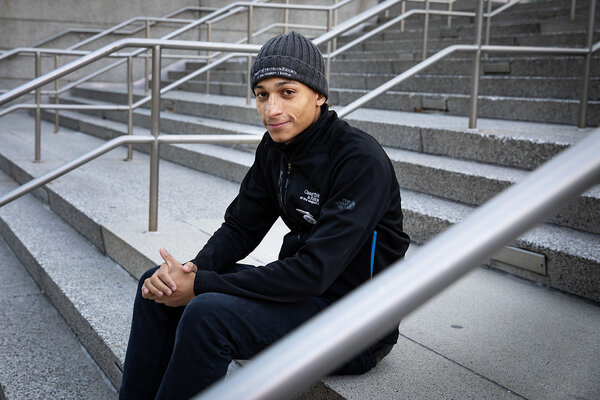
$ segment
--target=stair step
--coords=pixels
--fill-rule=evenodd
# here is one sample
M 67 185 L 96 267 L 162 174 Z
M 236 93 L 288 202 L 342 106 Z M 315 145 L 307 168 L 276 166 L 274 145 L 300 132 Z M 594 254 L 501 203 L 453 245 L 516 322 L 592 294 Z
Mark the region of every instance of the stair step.
M 38 200 L 30 195 L 0 208 L 1 234 L 40 287 L 69 325 L 78 338 L 115 387 L 120 385 L 122 363 L 126 346 L 136 284 L 133 278 L 111 260 L 102 254 L 71 227 Z M 6 175 L 2 171 L 1 191 L 4 193 L 17 185 L 7 182 Z M 67 362 L 61 369 L 70 367 Z M 94 274 L 85 269 L 93 268 Z
M 104 224 L 136 220 L 139 227 L 139 220 L 147 215 L 146 203 L 148 171 L 147 157 L 139 155 L 131 163 L 120 162 L 120 169 L 111 168 L 108 173 L 98 164 L 91 163 L 81 171 L 72 172 L 75 178 L 64 178 L 48 186 L 50 203 L 55 210 L 102 250 L 106 252 L 105 243 L 100 239 L 106 236 L 101 220 Z M 598 301 L 600 297 L 597 290 L 600 259 L 599 249 L 594 249 L 598 239 L 597 235 L 576 231 L 563 227 L 544 225 L 531 236 L 525 236 L 514 243 L 514 246 L 547 255 L 547 276 L 515 271 L 520 275 L 553 287 Z M 403 189 L 404 207 L 406 215 L 406 229 L 417 243 L 422 243 L 452 224 L 459 221 L 473 209 L 469 206 L 436 197 Z M 159 214 L 165 220 L 185 220 L 187 216 L 207 213 L 213 218 L 221 218 L 225 207 L 237 192 L 237 184 L 231 183 L 229 196 L 224 196 L 223 192 L 202 194 L 209 197 L 201 201 L 179 202 L 174 206 L 168 200 L 168 193 L 161 191 Z M 164 161 L 161 165 L 161 180 L 173 185 L 174 197 L 184 196 L 190 181 L 200 186 L 223 185 L 218 178 L 179 167 Z M 23 169 L 19 176 L 33 175 L 31 171 L 45 166 L 29 162 L 28 151 L 0 150 L 2 161 L 10 171 Z M 49 154 L 59 154 L 64 146 L 63 141 L 75 142 L 98 143 L 98 139 L 66 130 L 54 136 L 52 143 L 47 144 Z M 233 160 L 221 159 L 223 170 L 235 171 L 239 179 L 249 167 Z M 32 146 L 30 134 L 21 134 L 18 140 L 11 136 L 1 138 L 10 147 Z M 219 175 L 221 169 L 213 167 L 219 159 L 210 148 L 204 152 L 212 158 L 206 158 L 206 165 L 213 165 L 211 173 Z M 106 203 L 128 204 L 127 210 L 122 210 L 116 205 L 111 208 L 98 207 L 98 203 L 106 195 Z M 78 194 L 82 189 L 95 200 L 91 203 Z M 120 160 L 123 156 L 113 155 L 106 162 Z M 561 235 L 560 244 L 554 244 L 555 235 Z M 139 178 L 134 182 L 130 182 L 129 173 Z M 78 179 L 79 173 L 94 176 Z M 237 152 L 247 158 L 249 153 Z M 193 258 L 194 254 L 187 254 L 186 258 Z M 192 158 L 204 159 L 196 154 Z
M 0 333 L 0 377 L 0 398 L 8 400 L 61 398 L 66 399 L 90 398 L 97 399 L 117 399 L 117 393 L 82 346 L 77 337 L 52 305 L 4 240 L 0 236 L 0 256 L 3 261 L 0 270 L 0 315 L 2 319 L 2 329 Z M 4 192 L 10 185 L 9 179 L 0 171 L 0 186 Z M 24 220 L 32 217 L 25 215 Z
M 423 154 L 419 148 L 409 151 L 393 148 L 386 149 L 395 167 L 401 187 L 426 193 L 467 204 L 480 205 L 525 176 L 525 171 L 518 169 L 484 164 L 467 160 L 460 160 L 437 154 Z M 253 159 L 249 153 L 240 159 L 239 152 L 216 145 L 178 145 L 164 147 L 163 158 L 200 171 L 210 173 L 215 169 L 219 170 L 216 174 L 222 178 L 240 182 Z M 550 222 L 594 233 L 600 234 L 600 185 L 589 190 L 574 202 L 562 208 Z M 87 133 L 104 132 L 103 137 L 109 132 L 111 138 L 127 133 L 124 123 L 114 123 L 107 125 L 106 120 L 70 113 L 61 117 L 71 119 L 69 126 L 80 129 Z M 161 120 L 175 119 L 176 114 L 162 112 Z M 144 122 L 148 127 L 150 119 L 148 110 L 139 110 L 147 114 Z M 190 130 L 185 128 L 182 132 L 176 130 L 168 132 L 177 134 L 186 133 Z M 221 130 L 217 133 L 238 133 L 235 129 L 228 132 Z M 518 154 L 529 156 L 521 147 Z M 135 147 L 144 151 L 145 147 L 139 146 Z M 386 115 L 388 122 L 391 116 Z M 245 131 L 251 130 L 248 126 Z

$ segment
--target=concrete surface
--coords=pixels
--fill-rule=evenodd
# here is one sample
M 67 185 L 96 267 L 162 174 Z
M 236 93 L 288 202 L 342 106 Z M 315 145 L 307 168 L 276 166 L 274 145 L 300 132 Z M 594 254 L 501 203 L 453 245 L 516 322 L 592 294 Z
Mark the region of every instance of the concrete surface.
M 116 392 L 87 353 L 72 331 L 9 248 L 4 240 L 0 238 L 0 317 L 2 324 L 0 335 L 0 397 L 8 400 L 31 399 L 80 399 L 84 396 L 95 399 L 116 399 Z

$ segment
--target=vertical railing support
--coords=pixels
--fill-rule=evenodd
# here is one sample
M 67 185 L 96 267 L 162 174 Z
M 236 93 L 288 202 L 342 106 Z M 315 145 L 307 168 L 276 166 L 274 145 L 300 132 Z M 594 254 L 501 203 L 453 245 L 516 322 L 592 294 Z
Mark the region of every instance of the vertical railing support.
M 575 12 L 576 4 L 576 0 L 572 0 L 571 2 L 570 15 L 570 19 L 572 22 L 575 18 Z
M 479 79 L 481 52 L 482 29 L 483 15 L 483 0 L 478 0 L 476 18 L 476 46 L 478 47 L 473 57 L 472 84 L 470 107 L 469 124 L 469 129 L 475 129 L 477 124 L 477 103 Z
M 403 0 L 401 4 L 401 15 L 403 15 L 406 11 L 406 0 Z M 403 32 L 405 31 L 405 21 L 403 18 L 400 23 L 400 27 L 402 33 Z M 389 9 L 385 11 L 388 13 Z M 390 14 L 386 14 L 386 18 L 388 15 Z
M 326 74 L 326 78 L 329 83 L 330 80 L 331 57 L 330 55 L 332 51 L 331 48 L 331 40 L 328 40 L 326 46 L 326 51 L 327 55 L 325 69 Z M 327 32 L 329 32 L 332 28 L 332 24 L 333 14 L 331 9 L 330 8 L 327 12 Z
M 132 108 L 133 100 L 133 57 L 128 55 L 127 60 L 127 85 L 128 107 L 128 135 L 133 135 L 133 106 Z M 127 156 L 125 160 L 126 161 L 132 160 L 133 152 L 133 145 L 129 144 L 127 148 Z
M 492 0 L 487 0 L 487 9 L 486 24 L 485 39 L 484 43 L 486 46 L 489 45 L 491 28 L 491 24 Z M 487 53 L 483 55 L 484 60 L 487 60 L 488 56 L 488 54 Z
M 41 161 L 41 107 L 40 109 L 41 101 L 41 86 L 35 90 L 35 100 L 36 104 L 35 115 L 35 138 L 34 161 L 38 162 Z M 36 50 L 35 55 L 35 74 L 36 78 L 41 76 L 41 52 Z
M 206 73 L 205 77 L 206 85 L 206 94 L 210 94 L 210 82 L 211 78 L 210 74 L 211 74 L 210 70 L 207 70 Z M 212 24 L 211 22 L 207 22 L 207 42 L 211 42 L 212 38 Z M 206 65 L 210 64 L 211 58 L 211 54 L 209 50 L 207 50 L 206 53 Z
M 55 97 L 54 101 L 57 106 L 60 102 L 60 84 L 59 79 L 55 79 Z M 55 110 L 55 133 L 58 133 L 59 129 L 60 117 L 60 112 L 57 108 L 57 110 Z M 60 59 L 59 55 L 55 55 L 55 69 L 59 68 Z
M 159 141 L 158 141 L 160 126 L 160 80 L 161 58 L 161 50 L 160 46 L 153 46 L 152 51 L 152 73 L 151 106 L 151 133 L 155 141 L 151 144 L 150 157 L 150 180 L 149 189 L 150 193 L 149 200 L 149 232 L 157 232 L 158 202 L 159 168 Z
M 247 31 L 248 29 L 247 38 L 247 43 L 250 44 L 252 43 L 253 29 L 253 13 L 254 9 L 252 5 L 248 5 L 248 14 Z M 246 100 L 246 104 L 249 105 L 251 104 L 251 86 L 249 78 L 247 83 Z M 247 72 L 246 76 L 250 78 L 250 72 L 252 65 L 252 56 L 249 54 L 247 58 Z
M 448 15 L 447 20 L 447 27 L 450 28 L 451 28 L 452 22 L 452 15 Z M 452 12 L 453 8 L 453 0 L 449 0 L 448 3 L 448 11 L 451 12 Z
M 148 93 L 149 89 L 149 79 L 148 79 L 150 71 L 149 72 L 150 66 L 150 61 L 148 57 L 148 51 L 146 51 L 145 64 L 144 85 L 144 89 L 145 93 Z M 150 38 L 150 21 L 146 19 L 145 30 L 145 38 L 148 39 Z
M 284 10 L 284 31 L 283 33 L 287 35 L 289 32 L 289 10 L 290 9 L 286 8 Z M 289 0 L 286 0 L 285 3 L 287 5 L 289 4 Z
M 430 0 L 426 0 L 425 3 L 425 16 L 424 21 L 423 36 L 422 57 L 423 61 L 427 56 L 427 46 L 428 36 L 429 18 Z
M 596 0 L 590 0 L 590 9 L 588 13 L 588 20 L 586 44 L 588 51 L 584 59 L 584 69 L 582 77 L 582 87 L 579 108 L 578 127 L 582 129 L 586 127 L 587 106 L 589 91 L 589 84 L 591 67 L 592 53 L 593 38 L 596 7 Z
M 333 24 L 332 26 L 334 27 L 338 25 L 338 9 L 336 8 L 333 12 Z M 333 40 L 332 51 L 335 51 L 337 48 L 337 37 L 334 37 Z M 337 5 L 339 0 L 335 0 L 334 3 L 335 4 Z

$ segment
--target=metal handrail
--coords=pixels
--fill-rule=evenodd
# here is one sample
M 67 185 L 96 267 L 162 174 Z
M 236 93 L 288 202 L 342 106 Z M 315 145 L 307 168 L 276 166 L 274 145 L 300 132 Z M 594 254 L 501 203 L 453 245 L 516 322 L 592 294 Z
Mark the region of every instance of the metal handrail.
M 560 154 L 473 212 L 462 221 L 433 238 L 407 259 L 395 263 L 377 276 L 329 307 L 257 356 L 241 369 L 194 398 L 196 400 L 260 400 L 291 398 L 377 340 L 385 333 L 397 327 L 400 320 L 477 266 L 487 257 L 550 215 L 562 205 L 575 197 L 592 185 L 600 182 L 600 158 L 597 153 L 600 146 L 600 129 L 596 129 L 578 144 Z
M 31 180 L 15 189 L 0 197 L 0 207 L 1 207 L 22 196 L 35 190 L 77 168 L 111 151 L 124 145 L 143 144 L 152 144 L 156 142 L 163 144 L 176 144 L 180 143 L 197 144 L 220 143 L 251 144 L 258 143 L 262 137 L 250 135 L 172 135 L 160 135 L 156 138 L 152 136 L 131 136 L 133 135 L 122 136 L 112 139 L 92 150 L 42 175 Z

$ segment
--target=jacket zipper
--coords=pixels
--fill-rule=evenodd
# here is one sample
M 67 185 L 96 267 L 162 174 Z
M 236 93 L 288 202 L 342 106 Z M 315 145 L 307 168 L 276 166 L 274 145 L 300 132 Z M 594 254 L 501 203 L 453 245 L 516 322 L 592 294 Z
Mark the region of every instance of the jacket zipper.
M 292 165 L 291 161 L 288 161 L 286 175 L 282 181 L 281 186 L 279 192 L 279 201 L 282 211 L 285 215 L 290 221 L 292 220 L 290 217 L 287 213 L 285 205 L 285 198 L 289 184 Z

